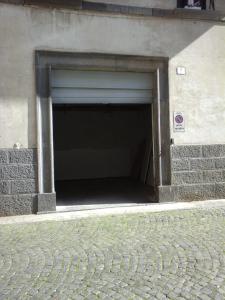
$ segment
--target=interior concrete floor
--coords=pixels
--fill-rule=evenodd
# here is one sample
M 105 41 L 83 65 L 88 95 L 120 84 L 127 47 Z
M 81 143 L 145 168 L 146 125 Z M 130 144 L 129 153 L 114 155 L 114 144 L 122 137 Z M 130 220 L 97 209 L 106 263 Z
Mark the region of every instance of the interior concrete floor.
M 56 181 L 57 207 L 59 211 L 70 210 L 78 210 L 102 208 L 108 207 L 121 206 L 128 206 L 136 204 L 139 205 L 147 203 L 155 203 L 154 191 L 152 187 L 147 186 L 136 180 L 131 179 L 127 178 L 118 178 L 116 179 L 94 179 L 86 180 Z

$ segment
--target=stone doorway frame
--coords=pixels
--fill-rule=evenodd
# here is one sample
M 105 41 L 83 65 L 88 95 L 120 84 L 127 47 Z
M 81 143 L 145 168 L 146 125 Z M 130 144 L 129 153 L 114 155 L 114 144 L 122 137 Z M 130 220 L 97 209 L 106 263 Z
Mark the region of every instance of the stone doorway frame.
M 159 203 L 160 201 L 160 196 L 163 186 L 171 186 L 170 149 L 170 124 L 169 103 L 168 80 L 168 58 L 160 58 L 140 56 L 91 53 L 77 53 L 48 51 L 38 50 L 35 54 L 36 88 L 37 109 L 38 165 L 38 212 L 56 211 L 56 196 L 54 186 L 54 164 L 53 141 L 52 106 L 52 102 L 50 90 L 50 84 L 51 72 L 52 68 L 63 69 L 92 70 L 119 71 L 144 72 L 149 72 L 153 73 L 153 91 L 152 116 L 154 177 L 155 185 L 157 192 Z

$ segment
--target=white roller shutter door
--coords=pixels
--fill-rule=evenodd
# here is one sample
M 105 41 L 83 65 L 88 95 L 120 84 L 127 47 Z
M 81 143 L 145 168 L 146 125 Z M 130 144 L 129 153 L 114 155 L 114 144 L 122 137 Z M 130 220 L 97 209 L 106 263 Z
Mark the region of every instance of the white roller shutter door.
M 147 104 L 152 102 L 152 73 L 124 72 L 94 71 L 85 71 L 54 69 L 51 73 L 51 94 L 54 104 Z

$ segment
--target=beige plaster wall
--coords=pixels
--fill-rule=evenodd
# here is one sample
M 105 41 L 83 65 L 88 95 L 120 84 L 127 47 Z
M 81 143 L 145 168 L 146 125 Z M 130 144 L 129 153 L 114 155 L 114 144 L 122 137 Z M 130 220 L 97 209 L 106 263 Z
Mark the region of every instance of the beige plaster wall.
M 220 23 L 173 19 L 149 18 L 130 17 L 118 15 L 96 14 L 81 12 L 62 11 L 0 4 L 0 148 L 12 147 L 17 142 L 21 143 L 23 147 L 36 147 L 36 111 L 34 65 L 34 49 L 43 49 L 65 51 L 98 52 L 102 53 L 125 54 L 169 57 L 171 128 L 171 137 L 174 137 L 176 144 L 221 143 L 225 143 L 225 27 Z M 173 133 L 172 118 L 173 111 L 181 111 L 185 113 L 186 129 L 185 133 Z M 176 66 L 186 66 L 186 76 L 176 76 Z

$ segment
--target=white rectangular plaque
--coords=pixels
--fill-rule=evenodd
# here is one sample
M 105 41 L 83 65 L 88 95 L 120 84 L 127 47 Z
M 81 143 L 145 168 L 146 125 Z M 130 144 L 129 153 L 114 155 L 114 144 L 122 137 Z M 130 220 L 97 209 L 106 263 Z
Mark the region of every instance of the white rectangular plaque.
M 185 122 L 184 113 L 182 112 L 174 112 L 174 132 L 184 132 L 185 130 Z
M 184 67 L 177 67 L 176 70 L 177 75 L 186 75 L 186 68 Z

